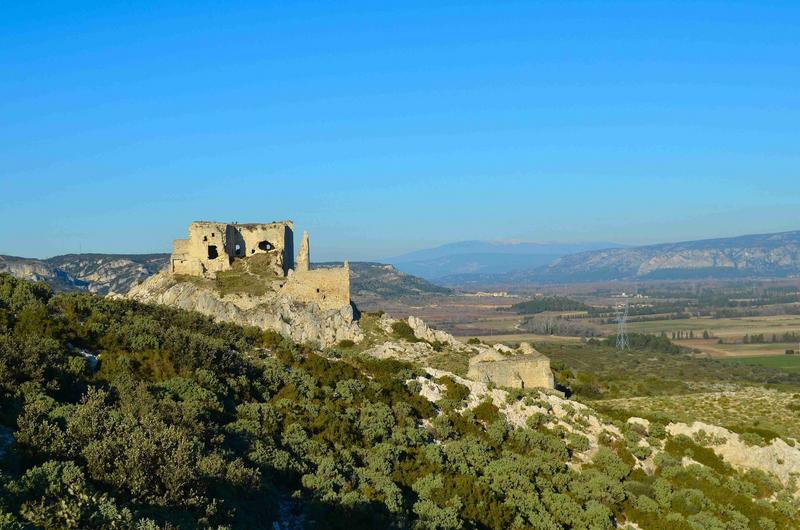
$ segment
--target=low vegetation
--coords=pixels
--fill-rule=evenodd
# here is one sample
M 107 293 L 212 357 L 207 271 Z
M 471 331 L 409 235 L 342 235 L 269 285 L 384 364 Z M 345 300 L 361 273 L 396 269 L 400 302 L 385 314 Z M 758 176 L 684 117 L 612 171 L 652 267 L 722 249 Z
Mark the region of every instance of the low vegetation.
M 221 295 L 236 293 L 257 296 L 262 296 L 272 291 L 271 282 L 279 279 L 272 268 L 272 256 L 268 254 L 257 254 L 243 259 L 235 260 L 231 270 L 218 272 L 214 281 L 214 286 Z
M 577 453 L 589 447 L 586 438 L 550 426 L 534 415 L 525 427 L 513 428 L 491 403 L 461 412 L 468 389 L 449 377 L 438 379 L 446 394 L 438 404 L 419 396 L 419 368 L 399 361 L 367 359 L 355 354 L 332 360 L 259 329 L 216 323 L 195 313 L 79 294 L 53 295 L 47 287 L 0 276 L 0 429 L 14 433 L 14 443 L 0 445 L 0 528 L 120 528 L 124 529 L 269 528 L 274 521 L 301 521 L 306 528 L 490 529 L 557 528 L 612 529 L 629 520 L 645 528 L 705 529 L 742 528 L 791 528 L 798 517 L 798 504 L 775 481 L 758 474 L 739 475 L 685 440 L 671 441 L 649 475 L 637 464 L 648 456 L 638 443 L 646 434 L 620 424 L 626 440 L 601 435 L 601 447 L 581 468 L 574 465 Z M 678 460 L 688 452 L 710 465 L 683 467 Z M 675 354 L 646 353 L 661 360 L 682 358 Z M 94 371 L 88 355 L 100 353 L 99 369 Z M 612 355 L 604 346 L 585 346 Z
M 643 336 L 641 341 L 635 333 L 630 338 L 632 347 L 624 352 L 615 348 L 615 338 L 600 340 L 591 340 L 586 343 L 536 343 L 536 348 L 550 358 L 554 371 L 556 382 L 579 399 L 591 400 L 659 396 L 729 390 L 753 386 L 768 386 L 790 392 L 800 391 L 800 373 L 792 373 L 769 367 L 755 364 L 734 363 L 721 360 L 696 357 L 690 354 L 683 353 L 666 339 L 653 336 Z

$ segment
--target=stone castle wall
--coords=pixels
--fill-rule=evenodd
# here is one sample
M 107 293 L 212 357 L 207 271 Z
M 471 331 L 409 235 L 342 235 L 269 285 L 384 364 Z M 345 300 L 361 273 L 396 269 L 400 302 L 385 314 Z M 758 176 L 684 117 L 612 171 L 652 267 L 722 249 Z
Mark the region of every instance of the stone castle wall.
M 313 269 L 306 271 L 296 270 L 291 272 L 282 289 L 288 296 L 299 301 L 307 303 L 316 303 L 322 310 L 337 309 L 350 304 L 350 275 L 349 266 L 345 263 L 345 267 L 339 268 Z
M 289 221 L 264 224 L 230 224 L 215 222 L 198 221 L 190 224 L 188 239 L 174 241 L 171 262 L 171 273 L 214 278 L 217 272 L 231 270 L 233 259 L 268 253 L 274 255 L 275 261 L 286 276 L 293 265 L 293 223 Z
M 231 270 L 235 261 L 268 253 L 277 275 L 284 278 L 272 286 L 298 302 L 316 304 L 322 309 L 337 309 L 350 305 L 350 275 L 349 266 L 327 269 L 310 269 L 310 256 L 307 232 L 303 237 L 300 255 L 295 266 L 294 255 L 293 222 L 287 221 L 264 224 L 231 224 L 215 222 L 198 221 L 190 224 L 188 238 L 174 241 L 169 271 L 174 275 L 187 275 L 214 279 L 219 272 Z

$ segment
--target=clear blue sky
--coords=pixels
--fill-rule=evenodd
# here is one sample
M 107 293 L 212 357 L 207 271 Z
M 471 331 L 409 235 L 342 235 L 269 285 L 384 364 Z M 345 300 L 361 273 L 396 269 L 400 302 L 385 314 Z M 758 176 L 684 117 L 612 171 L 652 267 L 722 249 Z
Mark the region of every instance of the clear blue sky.
M 183 237 L 191 219 L 257 221 L 290 218 L 311 232 L 314 258 L 379 258 L 430 245 L 466 239 L 508 239 L 642 243 L 800 229 L 800 1 L 623 2 L 595 1 L 377 2 L 0 2 L 0 253 L 40 257 L 76 251 L 121 252 L 168 251 L 172 238 Z

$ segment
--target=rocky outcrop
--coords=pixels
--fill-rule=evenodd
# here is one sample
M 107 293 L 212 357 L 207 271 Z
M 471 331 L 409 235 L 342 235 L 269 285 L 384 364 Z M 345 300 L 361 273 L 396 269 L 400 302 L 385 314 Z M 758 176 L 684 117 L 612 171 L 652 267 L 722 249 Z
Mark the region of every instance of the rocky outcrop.
M 536 350 L 529 343 L 522 343 L 516 350 L 502 344 L 491 346 L 483 344 L 465 344 L 446 332 L 432 328 L 419 318 L 410 315 L 406 321 L 413 332 L 416 342 L 400 340 L 388 341 L 366 350 L 366 354 L 380 358 L 391 358 L 419 362 L 425 362 L 440 351 L 444 350 L 470 357 L 467 377 L 475 381 L 510 388 L 535 388 L 554 389 L 554 380 L 549 359 Z M 393 325 L 401 321 L 384 314 L 378 322 L 378 326 L 388 337 L 393 335 Z
M 606 423 L 588 406 L 567 399 L 555 393 L 546 391 L 538 391 L 533 398 L 525 400 L 509 400 L 509 393 L 504 390 L 490 387 L 485 383 L 459 377 L 449 372 L 426 367 L 427 377 L 421 376 L 414 380 L 419 386 L 419 394 L 433 402 L 441 400 L 446 394 L 446 387 L 437 381 L 446 376 L 469 390 L 469 394 L 460 410 L 472 410 L 486 400 L 496 406 L 510 424 L 516 427 L 524 427 L 531 416 L 544 415 L 550 428 L 562 428 L 567 432 L 580 434 L 589 440 L 588 448 L 575 454 L 577 462 L 588 462 L 600 446 L 599 439 L 604 433 L 618 439 L 623 438 L 620 430 L 612 424 Z
M 324 347 L 331 346 L 343 340 L 361 341 L 363 336 L 355 319 L 352 306 L 348 305 L 335 310 L 322 310 L 315 304 L 302 304 L 276 291 L 263 296 L 240 294 L 220 295 L 213 287 L 204 285 L 202 281 L 177 281 L 170 273 L 162 272 L 133 288 L 125 297 L 145 303 L 156 303 L 200 312 L 218 320 L 273 330 L 294 341 Z
M 117 255 L 85 254 L 59 256 L 48 259 L 48 263 L 54 265 L 85 284 L 87 291 L 101 295 L 126 293 L 134 286 L 166 267 L 169 258 L 162 254 L 130 255 Z
M 425 342 L 418 342 L 412 343 L 397 341 L 388 341 L 371 348 L 365 351 L 365 354 L 381 359 L 391 358 L 417 362 L 424 362 L 427 358 L 435 353 L 431 345 Z
M 745 444 L 738 434 L 722 427 L 701 422 L 693 422 L 692 424 L 678 423 L 671 423 L 666 428 L 668 433 L 673 436 L 682 434 L 692 438 L 709 439 L 716 441 L 708 446 L 720 457 L 735 468 L 742 470 L 757 469 L 767 472 L 779 478 L 785 486 L 800 478 L 800 448 L 788 445 L 783 439 L 777 438 L 767 445 L 761 446 Z
M 438 343 L 458 347 L 464 346 L 464 344 L 459 341 L 449 333 L 431 328 L 421 319 L 414 316 L 409 316 L 407 320 L 409 325 L 418 339 L 432 343 Z

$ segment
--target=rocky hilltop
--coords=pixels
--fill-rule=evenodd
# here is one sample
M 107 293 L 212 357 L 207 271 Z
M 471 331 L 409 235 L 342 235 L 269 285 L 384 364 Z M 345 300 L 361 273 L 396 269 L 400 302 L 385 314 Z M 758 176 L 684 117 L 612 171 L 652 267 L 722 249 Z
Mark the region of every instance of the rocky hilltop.
M 39 259 L 0 255 L 0 271 L 22 279 L 45 282 L 57 292 L 70 291 L 87 291 L 101 295 L 126 293 L 133 287 L 166 267 L 169 261 L 169 254 L 162 253 L 146 254 L 68 254 L 45 259 Z M 435 285 L 421 278 L 401 272 L 391 265 L 372 262 L 351 262 L 351 295 L 357 305 L 409 296 L 445 295 L 452 293 L 450 289 Z M 342 262 L 312 264 L 312 268 L 340 267 Z
M 258 294 L 238 293 L 221 293 L 210 281 L 193 281 L 177 278 L 167 272 L 162 271 L 129 291 L 125 297 L 141 302 L 159 304 L 200 312 L 220 321 L 225 321 L 273 330 L 296 342 L 322 346 L 330 346 L 344 340 L 360 342 L 362 335 L 354 314 L 354 308 L 348 305 L 336 310 L 322 310 L 315 304 L 302 304 L 275 290 Z

